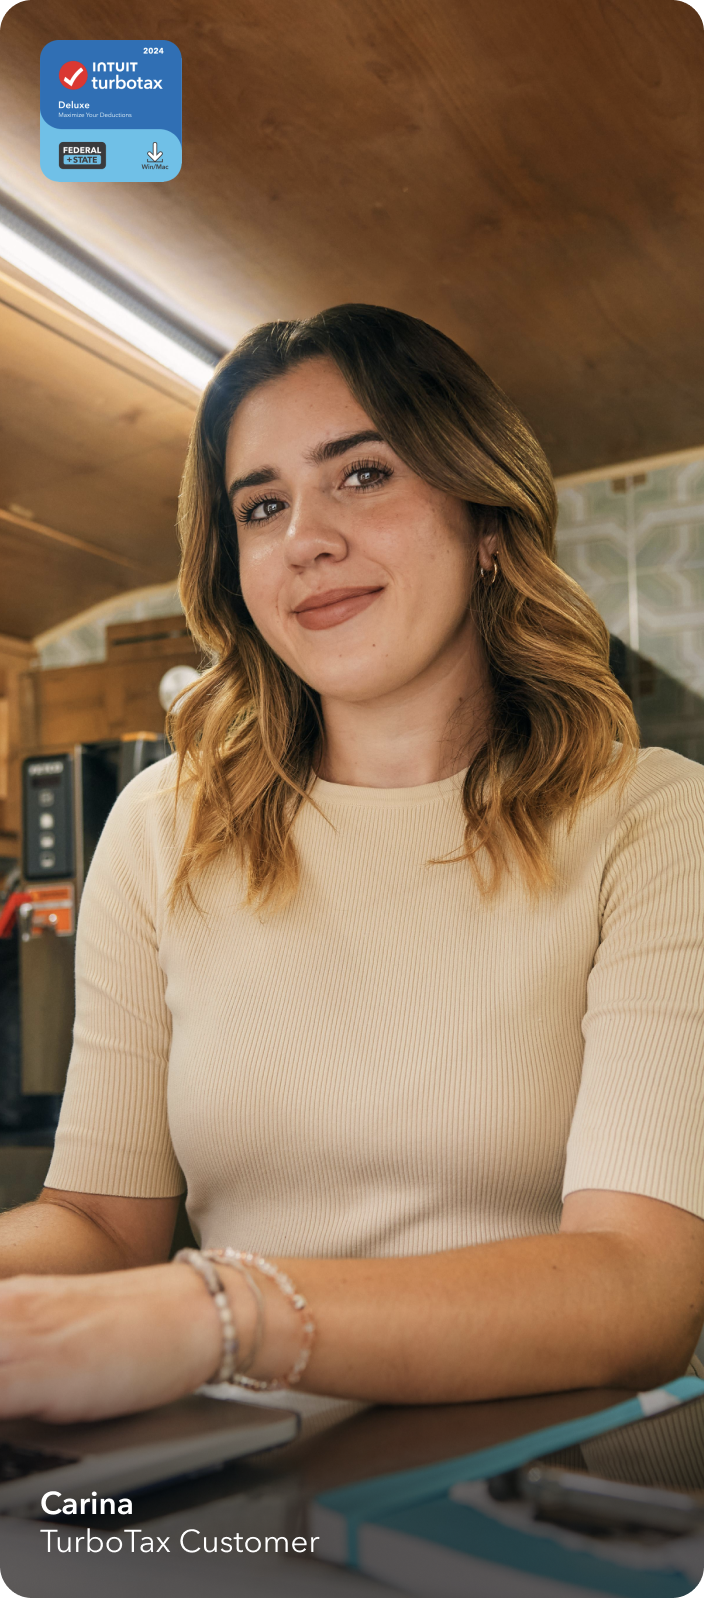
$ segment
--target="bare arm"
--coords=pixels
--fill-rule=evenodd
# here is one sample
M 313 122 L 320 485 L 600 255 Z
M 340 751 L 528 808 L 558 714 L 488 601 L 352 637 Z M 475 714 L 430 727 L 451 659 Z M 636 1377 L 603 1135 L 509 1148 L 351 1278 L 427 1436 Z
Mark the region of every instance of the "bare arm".
M 618 1193 L 582 1192 L 566 1200 L 561 1233 L 402 1259 L 280 1260 L 310 1303 L 319 1333 L 302 1386 L 311 1391 L 388 1403 L 456 1402 L 600 1385 L 647 1388 L 683 1374 L 704 1321 L 704 1221 L 661 1201 Z M 217 1370 L 221 1345 L 220 1321 L 203 1284 L 187 1264 L 120 1269 L 126 1257 L 164 1257 L 175 1201 L 86 1199 L 85 1195 L 62 1195 L 7 1218 L 0 1232 L 6 1262 L 11 1256 L 12 1226 L 20 1228 L 13 1245 L 25 1268 L 33 1245 L 36 1271 L 56 1270 L 52 1238 L 65 1267 L 82 1275 L 21 1276 L 0 1285 L 0 1414 L 38 1414 L 54 1420 L 88 1418 L 148 1407 L 192 1390 Z M 286 1374 L 300 1347 L 300 1320 L 276 1286 L 262 1276 L 267 1332 L 251 1374 L 265 1379 Z M 254 1332 L 254 1302 L 241 1275 L 222 1268 L 245 1358 Z M 134 1216 L 140 1242 L 128 1241 L 124 1222 Z
M 639 1196 L 605 1192 L 582 1192 L 567 1197 L 560 1234 L 490 1244 L 426 1257 L 391 1260 L 294 1260 L 282 1262 L 313 1307 L 318 1328 L 317 1344 L 303 1383 L 308 1389 L 387 1402 L 440 1402 L 483 1399 L 588 1386 L 653 1386 L 684 1373 L 704 1322 L 704 1222 L 675 1206 Z
M 36 1202 L 0 1215 L 0 1278 L 21 1274 L 80 1274 L 120 1270 L 167 1260 L 176 1218 L 178 1199 L 137 1199 L 67 1192 L 45 1188 Z

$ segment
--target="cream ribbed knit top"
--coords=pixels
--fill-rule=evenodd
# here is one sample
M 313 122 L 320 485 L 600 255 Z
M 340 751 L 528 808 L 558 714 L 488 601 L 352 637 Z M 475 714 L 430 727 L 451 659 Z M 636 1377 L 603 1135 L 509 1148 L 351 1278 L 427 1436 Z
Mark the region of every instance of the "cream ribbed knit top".
M 190 1220 L 206 1246 L 230 1244 L 278 1255 L 381 1255 L 422 1253 L 557 1229 L 563 1192 L 595 1187 L 651 1195 L 704 1216 L 704 1084 L 702 1078 L 704 979 L 704 769 L 667 750 L 644 750 L 629 786 L 589 800 L 573 825 L 553 828 L 556 886 L 532 900 L 514 873 L 493 900 L 483 900 L 467 862 L 429 864 L 463 842 L 460 779 L 391 792 L 317 782 L 294 827 L 301 863 L 301 887 L 285 910 L 261 916 L 241 907 L 242 884 L 230 859 L 220 858 L 197 881 L 197 903 L 169 914 L 167 900 L 186 820 L 186 803 L 174 827 L 174 760 L 153 767 L 127 786 L 107 822 L 85 888 L 78 935 L 76 1040 L 48 1186 L 107 1194 L 149 1196 L 177 1194 L 186 1178 Z

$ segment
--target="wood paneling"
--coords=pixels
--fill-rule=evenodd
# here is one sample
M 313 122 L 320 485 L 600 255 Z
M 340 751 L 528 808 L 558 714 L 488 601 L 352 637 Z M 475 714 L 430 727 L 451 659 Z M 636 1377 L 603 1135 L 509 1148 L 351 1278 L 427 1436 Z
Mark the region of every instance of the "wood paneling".
M 9 699 L 4 695 L 0 695 L 0 801 L 7 801 L 9 790 Z
M 111 625 L 106 628 L 107 661 L 117 664 L 147 659 L 163 659 L 173 664 L 174 650 L 184 650 L 184 663 L 190 663 L 191 656 L 196 657 L 184 616 L 180 614 L 171 617 L 153 618 L 139 622 L 130 622 Z
M 227 344 L 261 319 L 305 315 L 346 299 L 390 304 L 427 319 L 460 341 L 513 396 L 541 438 L 558 475 L 704 444 L 704 207 L 704 28 L 692 7 L 670 0 L 310 0 L 153 0 L 149 26 L 178 44 L 184 59 L 184 165 L 175 181 L 161 185 L 52 183 L 38 167 L 38 52 L 57 32 L 56 0 L 30 0 L 4 16 L 0 57 L 0 129 L 6 190 L 157 303 Z M 36 521 L 102 546 L 134 563 L 134 572 L 100 557 L 51 546 L 23 525 L 0 528 L 0 629 L 28 638 L 103 598 L 176 573 L 175 500 L 196 395 L 48 298 L 49 306 L 0 272 L 0 421 L 6 440 L 0 476 L 0 507 L 24 506 Z M 132 0 L 64 0 L 60 26 L 65 37 L 139 37 L 144 28 L 144 6 Z
M 202 0 L 153 0 L 149 24 L 179 45 L 184 59 L 184 165 L 176 181 L 161 185 L 57 185 L 43 178 L 37 162 L 38 52 L 57 33 L 55 0 L 16 6 L 3 21 L 2 122 L 6 182 L 48 218 L 135 276 L 157 297 L 232 340 L 259 318 L 305 314 L 336 302 L 358 299 L 394 305 L 426 318 L 460 340 L 514 396 L 548 448 L 555 470 L 563 473 L 703 443 L 704 301 L 700 288 L 704 248 L 704 30 L 694 9 L 670 0 L 307 0 Z M 133 0 L 65 0 L 61 25 L 66 37 L 131 37 L 143 32 L 144 8 Z
M 107 662 L 27 673 L 22 680 L 24 690 L 22 740 L 25 753 L 54 752 L 70 749 L 73 744 L 94 742 L 139 732 L 164 733 L 164 714 L 158 699 L 158 684 L 168 667 L 178 664 L 200 665 L 201 659 L 183 625 L 182 616 L 130 625 L 130 636 L 139 638 L 126 659 L 115 658 L 119 645 L 110 652 Z M 173 635 L 150 640 L 149 632 L 166 631 L 170 623 Z M 125 633 L 122 626 L 109 629 L 109 634 Z
M 47 307 L 45 324 L 41 305 L 33 302 L 30 317 L 19 285 L 11 289 L 12 304 L 0 302 L 0 429 L 4 438 L 0 469 L 0 630 L 28 639 L 91 605 L 141 585 L 173 579 L 179 566 L 175 526 L 178 488 L 196 396 L 169 392 L 148 370 L 140 376 L 133 359 L 124 368 L 114 348 L 82 332 L 71 322 L 71 337 L 64 336 L 60 314 Z M 57 542 L 57 534 L 78 539 L 78 547 Z
M 33 647 L 13 637 L 0 636 L 0 703 L 3 707 L 1 714 L 5 724 L 6 756 L 4 792 L 0 789 L 0 854 L 13 855 L 17 848 L 21 821 L 20 784 L 21 710 L 21 686 L 26 676 L 33 676 L 26 670 L 35 657 Z

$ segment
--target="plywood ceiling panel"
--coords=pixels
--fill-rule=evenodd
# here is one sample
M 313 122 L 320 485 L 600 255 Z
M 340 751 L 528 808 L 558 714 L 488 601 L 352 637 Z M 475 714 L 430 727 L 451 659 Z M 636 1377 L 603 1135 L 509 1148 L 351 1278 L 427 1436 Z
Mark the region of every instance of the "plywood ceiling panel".
M 138 575 L 131 576 L 128 570 L 84 553 L 75 554 L 26 528 L 18 528 L 0 521 L 0 631 L 17 638 L 31 639 L 39 632 L 116 594 L 125 592 L 137 586 Z
M 16 512 L 27 525 L 0 523 L 0 630 L 29 638 L 97 602 L 129 588 L 174 578 L 179 563 L 175 527 L 178 487 L 194 405 L 153 387 L 149 372 L 142 379 L 113 360 L 110 350 L 98 354 L 75 336 L 67 337 L 4 300 L 0 284 L 0 508 Z M 32 521 L 103 549 L 103 559 L 55 542 L 31 527 Z
M 184 62 L 184 166 L 176 180 L 164 185 L 57 185 L 44 178 L 38 167 L 38 56 L 45 41 L 62 37 L 141 37 L 145 8 L 134 0 L 33 0 L 6 15 L 0 42 L 0 109 L 5 185 L 44 217 L 216 338 L 232 341 L 258 319 L 306 314 L 340 301 L 360 299 L 397 306 L 433 322 L 463 343 L 514 397 L 538 433 L 558 474 L 704 443 L 704 205 L 704 29 L 692 8 L 669 0 L 337 0 L 153 0 L 149 27 L 180 45 Z M 12 449 L 13 494 L 28 496 L 27 420 L 36 407 L 48 439 L 45 459 L 35 445 L 36 515 L 68 517 L 98 540 L 145 552 L 163 574 L 173 517 L 163 502 L 174 495 L 185 430 L 167 408 L 131 425 L 125 418 L 141 403 L 121 387 L 81 412 L 90 447 L 81 452 L 68 424 L 50 419 L 57 392 L 42 398 L 29 376 L 19 396 Z

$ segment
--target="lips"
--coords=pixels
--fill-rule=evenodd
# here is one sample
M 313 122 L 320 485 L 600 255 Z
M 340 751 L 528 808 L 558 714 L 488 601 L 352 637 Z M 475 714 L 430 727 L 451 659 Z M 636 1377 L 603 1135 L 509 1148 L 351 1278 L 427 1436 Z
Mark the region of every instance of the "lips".
M 301 626 L 308 630 L 321 630 L 339 625 L 366 609 L 378 596 L 383 590 L 379 587 L 365 587 L 328 590 L 309 596 L 293 612 Z

